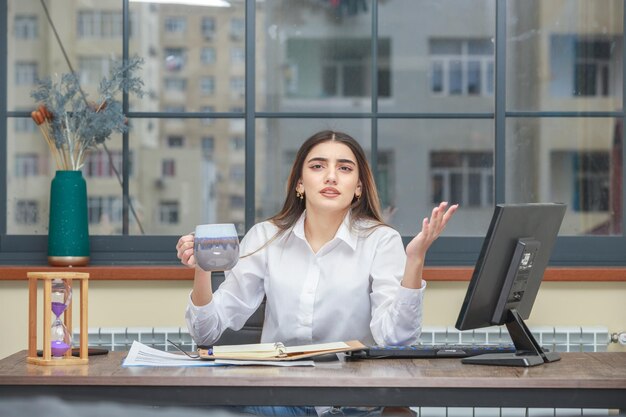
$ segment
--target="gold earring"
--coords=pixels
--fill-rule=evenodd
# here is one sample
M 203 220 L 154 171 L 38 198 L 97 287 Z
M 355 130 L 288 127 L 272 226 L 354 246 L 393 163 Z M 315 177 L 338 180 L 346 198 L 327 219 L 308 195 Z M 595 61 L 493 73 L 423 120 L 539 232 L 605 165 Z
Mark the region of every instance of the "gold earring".
M 297 190 L 296 191 L 296 197 L 300 199 L 301 200 L 303 200 L 304 196 L 304 193 L 302 193 Z

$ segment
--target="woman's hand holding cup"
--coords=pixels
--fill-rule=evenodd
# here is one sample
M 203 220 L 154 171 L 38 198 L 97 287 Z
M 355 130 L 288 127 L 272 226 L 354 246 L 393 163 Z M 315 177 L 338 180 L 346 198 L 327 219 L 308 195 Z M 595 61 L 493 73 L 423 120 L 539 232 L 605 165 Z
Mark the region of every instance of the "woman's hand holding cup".
M 183 265 L 194 268 L 196 264 L 194 253 L 194 235 L 195 234 L 191 233 L 180 237 L 178 242 L 176 246 L 177 252 L 177 256 L 180 260 Z

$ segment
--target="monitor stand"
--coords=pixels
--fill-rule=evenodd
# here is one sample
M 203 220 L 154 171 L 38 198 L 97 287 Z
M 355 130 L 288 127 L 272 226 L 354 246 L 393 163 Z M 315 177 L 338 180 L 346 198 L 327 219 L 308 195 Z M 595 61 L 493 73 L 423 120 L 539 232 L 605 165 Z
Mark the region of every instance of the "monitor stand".
M 557 361 L 561 359 L 559 354 L 555 352 L 547 352 L 541 347 L 525 324 L 522 318 L 516 309 L 510 309 L 508 313 L 506 324 L 509 334 L 516 348 L 516 353 L 500 353 L 479 355 L 461 359 L 462 363 L 469 364 L 495 365 L 502 366 L 516 366 L 527 367 L 540 365 L 544 363 Z

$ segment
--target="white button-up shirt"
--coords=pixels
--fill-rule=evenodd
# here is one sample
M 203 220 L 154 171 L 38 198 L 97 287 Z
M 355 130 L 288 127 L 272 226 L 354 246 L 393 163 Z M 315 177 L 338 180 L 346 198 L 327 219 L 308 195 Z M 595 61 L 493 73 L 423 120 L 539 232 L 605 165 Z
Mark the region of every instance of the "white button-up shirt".
M 294 227 L 258 251 L 254 252 L 273 238 L 279 229 L 269 221 L 256 224 L 241 241 L 240 250 L 242 256 L 255 252 L 250 256 L 241 258 L 236 266 L 225 274 L 225 280 L 215 292 L 212 301 L 204 306 L 195 306 L 189 297 L 186 318 L 188 329 L 197 344 L 212 345 L 227 327 L 238 331 L 266 297 L 265 316 L 261 342 L 283 342 L 286 346 L 352 340 L 356 339 L 366 344 L 396 345 L 416 343 L 421 330 L 424 281 L 421 289 L 408 289 L 400 285 L 405 266 L 406 256 L 399 232 L 384 225 L 370 230 L 363 229 L 369 224 L 358 223 L 351 230 L 349 213 L 334 237 L 315 253 L 307 242 L 304 232 L 305 211 Z

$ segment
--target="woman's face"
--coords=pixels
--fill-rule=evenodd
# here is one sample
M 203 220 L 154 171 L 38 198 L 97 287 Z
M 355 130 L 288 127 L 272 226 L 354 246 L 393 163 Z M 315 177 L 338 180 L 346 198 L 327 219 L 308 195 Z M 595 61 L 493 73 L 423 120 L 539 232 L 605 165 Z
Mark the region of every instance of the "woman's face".
M 300 180 L 295 190 L 305 194 L 307 210 L 327 210 L 333 212 L 340 212 L 348 209 L 354 197 L 361 195 L 361 184 L 359 180 L 359 172 L 355 156 L 351 149 L 345 144 L 339 142 L 327 141 L 314 146 L 305 159 Z

